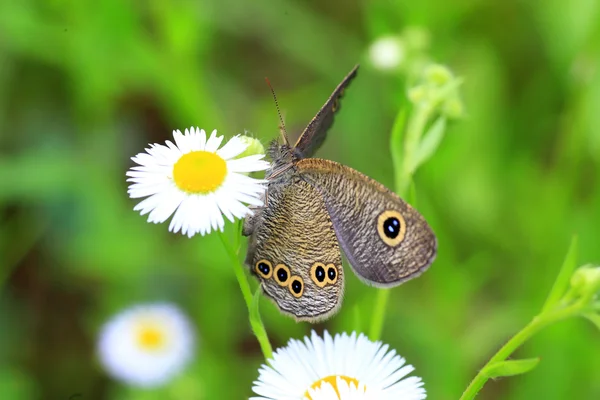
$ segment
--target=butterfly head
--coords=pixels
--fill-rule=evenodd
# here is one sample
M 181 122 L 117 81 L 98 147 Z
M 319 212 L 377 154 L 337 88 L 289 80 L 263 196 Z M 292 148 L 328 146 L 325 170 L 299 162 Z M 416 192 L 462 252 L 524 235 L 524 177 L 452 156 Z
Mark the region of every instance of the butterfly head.
M 266 178 L 271 180 L 284 175 L 283 173 L 291 169 L 298 158 L 292 148 L 287 144 L 281 144 L 276 140 L 271 142 L 268 150 L 268 154 L 272 161 L 271 167 L 266 171 Z

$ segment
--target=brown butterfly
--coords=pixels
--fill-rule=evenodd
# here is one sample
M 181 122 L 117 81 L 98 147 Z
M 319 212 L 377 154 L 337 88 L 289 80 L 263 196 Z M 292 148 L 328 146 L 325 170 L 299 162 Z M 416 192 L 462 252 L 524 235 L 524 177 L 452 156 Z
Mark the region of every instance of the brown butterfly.
M 294 146 L 290 146 L 284 135 L 284 144 L 272 143 L 268 153 L 274 162 L 266 174 L 268 185 L 265 207 L 255 209 L 255 214 L 245 220 L 243 235 L 251 236 L 246 262 L 260 281 L 265 295 L 272 299 L 282 312 L 293 315 L 296 319 L 314 322 L 330 317 L 339 309 L 344 291 L 344 278 L 340 246 L 357 276 L 368 284 L 380 287 L 396 286 L 423 273 L 435 258 L 437 246 L 436 237 L 422 216 L 394 193 L 376 181 L 351 168 L 332 161 L 311 157 L 322 144 L 340 106 L 339 100 L 358 71 L 357 65 L 342 81 L 306 128 Z

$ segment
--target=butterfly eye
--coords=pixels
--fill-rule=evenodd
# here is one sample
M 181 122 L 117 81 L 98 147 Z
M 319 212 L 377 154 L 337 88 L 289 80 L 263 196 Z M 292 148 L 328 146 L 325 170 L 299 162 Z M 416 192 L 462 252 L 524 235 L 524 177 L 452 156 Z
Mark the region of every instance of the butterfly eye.
M 255 270 L 259 275 L 265 279 L 267 279 L 271 278 L 273 270 L 271 264 L 268 260 L 262 260 L 258 261 L 255 266 Z
M 377 222 L 377 230 L 380 237 L 387 245 L 394 247 L 400 244 L 404 239 L 406 228 L 405 220 L 399 212 L 392 210 L 387 210 L 379 215 Z
M 290 277 L 290 271 L 288 267 L 283 264 L 278 264 L 274 269 L 273 273 L 275 281 L 281 286 L 285 286 L 288 285 Z
M 326 268 L 324 264 L 319 262 L 315 262 L 311 268 L 310 274 L 313 281 L 317 286 L 322 288 L 323 287 L 327 284 L 326 279 Z
M 338 276 L 338 272 L 334 264 L 328 264 L 327 267 L 327 279 L 329 284 L 335 284 L 337 281 Z
M 301 277 L 297 276 L 293 276 L 290 281 L 289 288 L 289 289 L 292 294 L 293 295 L 298 298 L 302 296 L 304 287 L 303 282 Z

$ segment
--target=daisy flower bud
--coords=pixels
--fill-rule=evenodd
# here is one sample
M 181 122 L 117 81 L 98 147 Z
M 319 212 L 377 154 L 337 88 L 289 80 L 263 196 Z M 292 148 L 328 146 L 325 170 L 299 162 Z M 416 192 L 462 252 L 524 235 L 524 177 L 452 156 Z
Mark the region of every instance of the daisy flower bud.
M 458 78 L 445 66 L 437 64 L 433 64 L 424 68 L 420 74 L 420 78 L 408 91 L 408 98 L 414 105 L 429 108 L 431 112 L 442 115 L 451 119 L 456 119 L 464 116 L 464 106 L 460 98 L 458 89 L 462 81 Z
M 121 312 L 108 321 L 101 330 L 98 341 L 98 352 L 101 363 L 109 375 L 132 386 L 145 387 L 154 387 L 167 383 L 189 363 L 194 353 L 195 339 L 191 324 L 185 315 L 174 305 L 162 303 L 138 305 Z
M 443 86 L 448 83 L 453 77 L 451 72 L 447 67 L 438 64 L 434 64 L 427 67 L 424 72 L 424 76 L 427 83 L 434 86 Z
M 427 89 L 423 85 L 419 85 L 409 89 L 408 92 L 408 97 L 411 102 L 415 104 L 417 104 L 422 103 L 427 100 Z
M 451 98 L 444 102 L 441 112 L 449 118 L 453 119 L 457 119 L 461 118 L 464 114 L 464 106 L 462 101 L 457 97 L 453 97 L 455 98 Z
M 246 150 L 235 158 L 241 158 L 249 156 L 256 155 L 265 154 L 265 149 L 261 141 L 256 138 L 249 136 L 245 135 L 241 135 L 239 138 L 243 144 L 247 146 Z
M 592 299 L 595 298 L 596 293 L 600 291 L 600 266 L 586 265 L 576 270 L 571 279 L 571 285 L 581 297 Z

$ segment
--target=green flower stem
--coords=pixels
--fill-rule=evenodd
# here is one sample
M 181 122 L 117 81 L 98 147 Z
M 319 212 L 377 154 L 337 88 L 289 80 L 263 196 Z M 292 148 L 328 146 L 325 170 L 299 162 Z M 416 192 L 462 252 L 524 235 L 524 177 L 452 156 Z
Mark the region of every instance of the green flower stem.
M 393 156 L 395 176 L 395 189 L 397 194 L 401 197 L 405 197 L 408 191 L 414 172 L 414 156 L 416 153 L 428 120 L 432 112 L 432 108 L 427 106 L 417 106 L 414 113 L 409 120 L 403 142 L 402 161 Z M 385 316 L 390 295 L 390 289 L 381 289 L 377 291 L 375 306 L 371 320 L 369 338 L 374 341 L 380 339 L 385 319 Z M 397 143 L 391 143 L 392 147 L 401 145 Z M 403 118 L 402 114 L 399 114 L 397 119 Z M 392 134 L 392 142 L 396 135 Z M 393 129 L 400 129 L 403 127 L 396 127 Z
M 390 296 L 390 289 L 378 289 L 376 297 L 376 302 L 374 310 L 372 316 L 371 325 L 371 329 L 369 334 L 369 338 L 374 341 L 379 340 L 381 336 L 381 333 L 383 328 L 387 306 L 388 301 Z
M 414 158 L 418 148 L 422 134 L 424 133 L 427 122 L 431 115 L 432 108 L 425 106 L 416 106 L 415 114 L 409 119 L 403 146 L 403 157 L 399 166 L 395 166 L 396 175 L 395 182 L 395 189 L 397 194 L 402 197 L 406 196 L 414 172 Z
M 219 237 L 234 267 L 234 271 L 249 313 L 249 314 L 258 313 L 256 309 L 253 312 L 253 295 L 242 264 L 239 258 L 239 250 L 234 247 L 223 232 L 219 232 Z M 268 360 L 272 358 L 272 348 L 267 334 L 262 322 L 259 317 L 258 319 L 252 319 L 251 324 L 253 332 L 259 343 L 265 359 Z
M 579 315 L 586 304 L 581 301 L 579 301 L 567 307 L 558 307 L 542 313 L 538 316 L 534 317 L 532 321 L 506 343 L 486 364 L 479 372 L 471 382 L 460 398 L 460 400 L 465 400 L 474 399 L 477 394 L 490 377 L 487 372 L 488 367 L 498 362 L 504 361 L 518 348 L 530 338 L 542 329 L 547 326 L 567 318 Z

